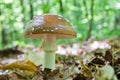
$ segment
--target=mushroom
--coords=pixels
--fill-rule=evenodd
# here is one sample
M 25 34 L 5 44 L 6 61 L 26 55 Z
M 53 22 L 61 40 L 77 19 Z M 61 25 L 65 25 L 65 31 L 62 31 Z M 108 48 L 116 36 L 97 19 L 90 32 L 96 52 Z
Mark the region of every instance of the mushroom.
M 24 35 L 27 38 L 43 38 L 44 40 L 43 47 L 42 45 L 44 52 L 45 50 L 44 58 L 44 62 L 43 64 L 44 68 L 53 69 L 55 69 L 55 53 L 54 53 L 57 49 L 56 43 L 56 39 L 72 38 L 76 37 L 76 33 L 74 29 L 73 29 L 71 24 L 61 16 L 57 15 L 49 14 L 43 14 L 45 15 L 40 15 L 34 18 L 30 23 L 25 30 Z

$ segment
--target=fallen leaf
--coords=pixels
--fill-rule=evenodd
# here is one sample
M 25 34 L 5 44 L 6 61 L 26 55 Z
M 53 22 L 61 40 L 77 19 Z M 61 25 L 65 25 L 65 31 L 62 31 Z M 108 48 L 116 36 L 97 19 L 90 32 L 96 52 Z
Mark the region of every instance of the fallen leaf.
M 36 71 L 37 69 L 35 65 L 30 61 L 26 60 L 28 61 L 25 60 L 23 61 L 17 61 L 10 64 L 0 65 L 0 69 L 5 70 L 10 70 L 13 69 L 11 70 L 16 69 L 25 70 Z
M 93 77 L 92 76 L 92 72 L 81 60 L 80 63 L 82 68 L 82 72 L 81 73 L 85 76 L 89 78 Z

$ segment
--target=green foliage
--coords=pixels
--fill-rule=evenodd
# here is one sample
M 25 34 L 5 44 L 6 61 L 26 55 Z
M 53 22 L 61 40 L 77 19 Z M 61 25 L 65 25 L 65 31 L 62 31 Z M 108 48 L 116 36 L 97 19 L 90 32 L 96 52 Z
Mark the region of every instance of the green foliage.
M 60 1 L 60 0 L 19 0 L 1 0 L 0 3 L 0 9 L 1 7 L 0 16 L 0 50 L 2 47 L 3 49 L 2 44 L 6 46 L 7 45 L 3 43 L 3 32 L 2 34 L 3 28 L 5 33 L 4 35 L 6 40 L 7 40 L 7 44 L 11 45 L 17 42 L 16 41 L 20 42 L 16 44 L 27 43 L 32 43 L 37 45 L 38 47 L 40 43 L 41 45 L 41 41 L 34 39 L 25 39 L 23 36 L 24 29 L 26 25 L 31 19 L 33 16 L 40 15 L 43 14 L 48 13 L 61 15 L 65 17 L 65 18 L 69 20 L 75 29 L 77 33 L 77 37 L 76 39 L 64 40 L 58 40 L 57 44 L 58 43 L 66 43 L 73 42 L 81 40 L 85 40 L 87 36 L 88 31 L 91 17 L 90 9 L 92 0 L 78 0 L 80 1 L 74 0 L 61 0 L 62 4 L 62 7 Z M 111 38 L 109 39 L 115 38 L 120 36 L 120 32 L 119 34 L 120 28 L 120 6 L 120 0 L 111 0 L 113 1 L 107 0 L 94 0 L 93 17 L 93 27 L 91 32 L 91 36 L 94 36 L 99 39 Z M 33 15 L 32 17 L 32 13 Z

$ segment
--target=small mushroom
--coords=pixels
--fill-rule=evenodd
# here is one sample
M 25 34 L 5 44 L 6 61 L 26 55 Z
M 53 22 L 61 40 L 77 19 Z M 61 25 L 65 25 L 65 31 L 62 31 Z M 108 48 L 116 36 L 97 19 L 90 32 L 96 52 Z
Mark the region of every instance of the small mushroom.
M 47 14 L 43 15 L 41 15 L 36 17 L 30 22 L 25 30 L 24 35 L 27 38 L 42 38 L 44 39 L 43 48 L 44 52 L 45 50 L 44 59 L 44 65 L 43 63 L 44 68 L 53 69 L 55 69 L 55 53 L 54 53 L 57 49 L 56 43 L 56 39 L 72 38 L 76 37 L 76 33 L 74 29 L 73 29 L 71 24 L 61 16 L 57 15 Z

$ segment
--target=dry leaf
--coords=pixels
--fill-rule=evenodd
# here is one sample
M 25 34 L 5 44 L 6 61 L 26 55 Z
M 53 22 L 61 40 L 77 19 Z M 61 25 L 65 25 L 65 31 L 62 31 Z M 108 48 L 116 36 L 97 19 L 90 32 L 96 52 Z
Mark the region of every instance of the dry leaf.
M 35 65 L 30 61 L 26 60 L 28 61 L 23 60 L 25 61 L 17 61 L 10 64 L 0 65 L 0 69 L 5 70 L 10 70 L 8 69 L 12 70 L 10 69 L 16 69 L 25 70 L 36 71 L 37 69 Z
M 92 77 L 92 72 L 81 60 L 80 63 L 82 68 L 82 72 L 81 73 L 87 77 L 90 78 Z

